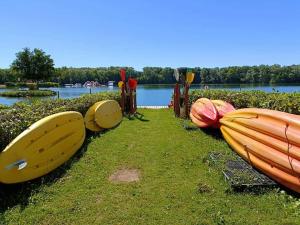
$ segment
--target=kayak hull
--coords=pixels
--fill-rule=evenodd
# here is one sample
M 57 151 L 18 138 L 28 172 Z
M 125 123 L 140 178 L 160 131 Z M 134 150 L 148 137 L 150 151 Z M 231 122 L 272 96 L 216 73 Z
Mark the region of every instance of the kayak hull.
M 85 128 L 83 118 L 81 114 L 77 112 L 70 111 L 55 114 L 44 118 L 36 122 L 14 139 L 4 150 L 0 155 L 0 182 L 9 184 L 22 182 L 34 179 L 44 175 L 55 169 L 67 161 L 83 144 L 85 137 Z
M 249 108 L 234 111 L 227 114 L 220 120 L 221 126 L 221 131 L 225 139 L 232 148 L 242 157 L 252 165 L 266 174 L 281 184 L 297 192 L 300 192 L 300 116 L 277 111 L 264 109 Z
M 218 114 L 218 119 L 217 123 L 213 124 L 213 127 L 216 128 L 220 128 L 220 125 L 219 120 L 224 117 L 227 113 L 234 111 L 235 109 L 230 103 L 220 100 L 211 100 L 217 110 Z
M 117 101 L 111 100 L 106 100 L 104 101 L 103 101 L 96 107 L 95 112 L 95 121 L 96 123 L 99 127 L 107 129 L 112 128 L 118 125 L 122 120 L 122 111 L 120 106 Z
M 202 127 L 202 128 L 211 126 L 215 123 L 217 122 L 218 118 L 217 110 L 214 105 L 209 99 L 205 98 L 201 98 L 196 101 L 196 102 L 192 104 L 190 113 L 190 117 L 194 124 L 195 123 L 198 127 Z

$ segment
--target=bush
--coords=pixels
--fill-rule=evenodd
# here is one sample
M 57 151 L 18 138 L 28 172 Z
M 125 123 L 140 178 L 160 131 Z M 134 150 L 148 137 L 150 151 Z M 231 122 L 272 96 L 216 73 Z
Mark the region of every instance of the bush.
M 19 82 L 15 84 L 16 86 L 24 88 L 25 87 L 27 87 L 27 83 L 25 82 Z
M 8 107 L 8 106 L 0 104 L 0 110 L 5 109 L 9 108 Z
M 19 91 L 14 91 L 2 92 L 1 91 L 0 96 L 7 97 L 38 97 L 51 96 L 55 96 L 57 93 L 55 91 L 47 90 L 17 90 Z
M 26 88 L 27 86 L 29 90 L 37 90 L 38 88 L 37 84 L 35 83 L 26 83 Z
M 51 82 L 40 82 L 42 83 L 38 83 L 38 87 L 59 87 L 59 83 Z
M 195 90 L 191 92 L 189 102 L 190 100 L 190 106 L 194 102 L 201 97 L 205 97 L 211 99 L 218 99 L 226 101 L 232 104 L 236 109 L 243 108 L 247 108 L 252 107 L 259 108 L 263 108 L 281 111 L 300 115 L 300 93 L 294 92 L 296 93 L 279 93 L 277 92 L 269 93 L 261 91 L 243 91 L 237 92 L 239 91 L 217 90 Z
M 30 89 L 30 88 L 34 86 L 35 87 L 37 87 L 37 84 L 35 83 L 19 82 L 7 82 L 5 83 L 6 87 L 10 88 L 11 87 L 19 87 L 26 88 L 26 87 Z M 40 82 L 39 84 L 38 82 L 38 87 L 59 87 L 59 83 L 53 82 Z
M 6 87 L 9 88 L 15 87 L 18 85 L 14 82 L 5 82 Z
M 78 98 L 70 99 L 41 100 L 39 100 L 30 104 L 29 103 L 21 102 L 15 104 L 7 109 L 1 110 L 0 119 L 0 152 L 17 136 L 31 125 L 37 121 L 45 117 L 59 112 L 70 111 L 78 111 L 84 115 L 90 106 L 91 106 L 96 102 L 109 99 L 119 101 L 119 96 L 118 92 L 102 92 L 99 93 L 84 95 Z

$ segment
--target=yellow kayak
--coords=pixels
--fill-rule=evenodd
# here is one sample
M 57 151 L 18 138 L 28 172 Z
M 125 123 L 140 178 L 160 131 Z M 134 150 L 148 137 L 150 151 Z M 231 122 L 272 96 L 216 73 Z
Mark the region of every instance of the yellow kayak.
M 99 101 L 101 102 L 96 102 L 94 105 L 89 108 L 84 117 L 84 119 L 85 125 L 87 129 L 92 131 L 97 132 L 101 130 L 101 127 L 98 126 L 95 120 L 95 114 L 96 108 L 103 102 Z
M 82 146 L 85 138 L 85 128 L 82 114 L 72 111 L 55 114 L 44 118 L 36 122 L 14 139 L 4 150 L 0 155 L 0 182 L 9 184 L 22 182 L 34 179 L 44 175 L 50 172 L 64 163 Z
M 112 128 L 119 124 L 122 120 L 122 112 L 119 103 L 113 100 L 104 100 L 106 101 L 101 101 L 99 105 L 96 107 L 95 114 L 95 121 L 96 123 L 99 127 L 107 129 Z

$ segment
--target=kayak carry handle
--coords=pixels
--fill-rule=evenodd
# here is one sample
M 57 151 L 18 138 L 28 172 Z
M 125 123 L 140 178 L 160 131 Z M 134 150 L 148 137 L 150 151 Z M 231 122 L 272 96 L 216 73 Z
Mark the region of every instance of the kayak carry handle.
M 15 162 L 10 164 L 5 167 L 6 170 L 10 170 L 17 167 L 17 170 L 21 170 L 25 168 L 27 165 L 27 161 L 25 160 L 19 160 Z

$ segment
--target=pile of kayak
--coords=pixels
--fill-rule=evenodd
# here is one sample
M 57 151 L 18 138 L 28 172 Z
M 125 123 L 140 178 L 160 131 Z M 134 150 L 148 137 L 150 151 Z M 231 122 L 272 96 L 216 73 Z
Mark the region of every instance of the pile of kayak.
M 220 126 L 219 120 L 223 117 L 226 113 L 234 111 L 235 109 L 231 104 L 221 100 L 210 100 L 206 98 L 200 98 L 191 106 L 190 115 L 190 117 L 194 124 L 198 125 L 197 126 L 202 128 L 209 127 L 219 128 Z
M 86 129 L 95 132 L 105 129 L 112 128 L 119 124 L 123 117 L 121 109 L 117 101 L 112 100 L 104 100 L 96 103 L 89 108 L 84 117 L 81 113 L 74 111 L 69 111 L 57 113 L 46 117 L 33 124 L 27 129 L 15 138 L 0 154 L 0 183 L 13 184 L 28 181 L 42 176 L 52 171 L 70 159 L 81 147 L 85 140 L 86 134 Z
M 190 117 L 194 124 L 202 128 L 210 127 L 217 128 L 219 127 L 225 139 L 232 148 L 236 152 L 253 166 L 284 186 L 300 193 L 300 116 L 283 112 L 268 109 L 248 108 L 235 110 L 231 104 L 218 100 L 210 100 L 206 98 L 200 98 L 191 106 Z

